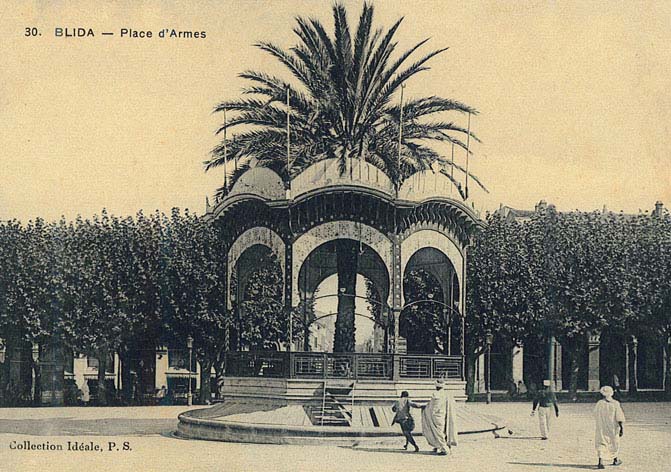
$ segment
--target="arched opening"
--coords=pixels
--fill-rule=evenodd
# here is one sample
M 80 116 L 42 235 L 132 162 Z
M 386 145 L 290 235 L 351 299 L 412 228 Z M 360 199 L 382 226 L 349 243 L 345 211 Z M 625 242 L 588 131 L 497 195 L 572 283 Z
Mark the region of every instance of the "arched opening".
M 410 258 L 405 268 L 403 279 L 403 292 L 405 303 L 399 321 L 399 345 L 397 349 L 399 353 L 461 355 L 462 345 L 462 325 L 459 307 L 460 293 L 459 283 L 454 266 L 448 257 L 440 250 L 430 247 L 424 247 L 415 252 Z
M 280 262 L 270 248 L 260 244 L 248 247 L 238 259 L 231 276 L 231 300 L 235 315 L 234 327 L 232 334 L 232 345 L 237 346 L 237 350 L 279 350 L 282 343 L 286 343 L 288 339 L 288 321 L 282 304 L 283 278 Z
M 364 242 L 347 239 L 336 239 L 321 244 L 308 255 L 301 266 L 298 278 L 298 287 L 300 295 L 299 316 L 304 327 L 310 349 L 335 352 L 361 352 L 365 349 L 364 344 L 368 342 L 371 349 L 379 349 L 381 343 L 386 348 L 388 334 L 386 328 L 380 334 L 380 326 L 386 327 L 387 308 L 385 303 L 389 292 L 389 281 L 387 268 L 378 253 Z M 326 341 L 325 337 L 332 337 L 332 341 Z M 309 340 L 317 336 L 320 340 Z
M 377 290 L 372 282 L 364 276 L 359 274 L 356 280 L 356 293 L 365 295 L 358 295 L 357 306 L 354 316 L 355 330 L 355 353 L 383 353 L 387 352 L 388 335 L 387 319 L 382 317 L 382 308 Z M 312 313 L 307 331 L 308 342 L 305 347 L 305 351 L 324 352 L 333 352 L 333 343 L 335 335 L 335 324 L 337 316 L 337 294 L 338 284 L 336 275 L 331 275 L 323 280 L 314 292 L 314 301 Z

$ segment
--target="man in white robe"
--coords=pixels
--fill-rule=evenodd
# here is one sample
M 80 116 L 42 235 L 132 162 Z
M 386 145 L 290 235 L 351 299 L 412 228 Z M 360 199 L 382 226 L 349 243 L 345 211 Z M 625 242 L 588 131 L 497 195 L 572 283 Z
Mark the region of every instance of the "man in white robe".
M 604 398 L 598 401 L 594 410 L 595 422 L 596 426 L 595 433 L 595 445 L 598 455 L 598 468 L 604 470 L 603 459 L 613 459 L 612 465 L 619 465 L 622 463 L 618 458 L 620 438 L 623 434 L 623 424 L 625 420 L 624 414 L 619 402 L 613 399 L 614 390 L 609 386 L 603 386 L 600 391 Z
M 436 384 L 436 390 L 433 394 L 431 399 L 427 405 L 423 407 L 422 416 L 422 430 L 423 434 L 430 446 L 434 447 L 434 451 L 441 455 L 447 455 L 447 450 L 453 445 L 457 445 L 456 409 L 454 400 L 450 394 L 444 388 L 444 381 L 440 378 Z

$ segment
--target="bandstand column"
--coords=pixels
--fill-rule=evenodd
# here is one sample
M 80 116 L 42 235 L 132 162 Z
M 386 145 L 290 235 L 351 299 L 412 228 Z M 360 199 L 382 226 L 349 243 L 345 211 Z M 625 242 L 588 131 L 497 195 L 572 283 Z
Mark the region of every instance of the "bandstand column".
M 600 362 L 600 335 L 597 333 L 589 336 L 588 347 L 588 391 L 598 391 L 600 388 L 600 378 L 599 374 Z
M 464 246 L 463 251 L 462 274 L 461 278 L 462 282 L 460 289 L 460 302 L 459 311 L 461 315 L 461 348 L 460 353 L 462 357 L 461 368 L 461 377 L 462 381 L 466 381 L 466 367 L 465 334 L 465 319 L 467 311 L 466 310 L 466 298 L 467 280 L 466 273 L 468 248 Z
M 393 366 L 393 379 L 397 381 L 400 377 L 400 359 L 398 355 L 398 349 L 400 333 L 399 326 L 400 325 L 402 286 L 401 259 L 401 247 L 399 239 L 397 235 L 392 235 L 393 247 L 392 288 L 391 286 L 392 299 L 392 306 L 391 311 L 393 318 L 393 337 L 392 342 Z
M 293 336 L 295 336 L 295 326 L 293 326 L 292 311 L 292 295 L 293 291 L 292 282 L 292 263 L 293 243 L 287 242 L 285 251 L 284 270 L 285 277 L 284 284 L 284 308 L 288 321 L 289 332 L 287 333 L 288 337 L 287 350 L 292 352 L 293 348 Z

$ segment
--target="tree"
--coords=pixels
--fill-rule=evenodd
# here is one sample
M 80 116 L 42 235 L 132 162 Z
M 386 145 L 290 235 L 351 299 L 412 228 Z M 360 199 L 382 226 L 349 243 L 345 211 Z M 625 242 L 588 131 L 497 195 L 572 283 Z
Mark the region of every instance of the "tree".
M 48 242 L 45 236 L 46 229 L 43 221 L 39 219 L 23 227 L 18 221 L 11 221 L 0 225 L 0 273 L 0 337 L 4 342 L 5 360 L 0 378 L 0 394 L 8 404 L 28 403 L 31 392 L 31 370 L 34 370 L 37 380 L 39 380 L 39 366 L 33 362 L 31 352 L 33 342 L 43 339 L 45 335 L 50 334 L 49 274 L 48 265 Z M 36 388 L 34 401 L 39 399 L 39 390 Z
M 241 316 L 240 325 L 242 341 L 252 350 L 260 349 L 267 350 L 278 350 L 280 344 L 288 341 L 288 319 L 282 303 L 282 272 L 278 260 L 272 252 L 268 251 L 256 262 L 256 267 L 249 276 L 243 289 L 244 299 L 235 301 L 241 305 Z M 296 326 L 295 333 L 299 334 L 298 326 Z
M 477 234 L 469 250 L 467 262 L 467 314 L 465 321 L 467 394 L 472 395 L 474 391 L 476 359 L 487 350 L 487 337 L 497 335 L 499 339 L 507 339 L 511 345 L 526 340 L 537 324 L 537 315 L 530 304 L 534 289 L 532 267 L 529 261 L 527 226 L 516 221 L 508 221 L 496 215 L 489 215 L 487 219 L 488 225 Z
M 408 351 L 412 353 L 420 353 L 433 354 L 437 352 L 447 354 L 447 345 L 445 339 L 448 328 L 442 305 L 431 301 L 430 295 L 437 301 L 443 301 L 443 292 L 437 279 L 424 269 L 410 269 L 404 278 L 404 293 L 406 304 L 419 302 L 404 311 L 399 323 L 399 329 L 400 335 L 406 338 Z
M 669 278 L 671 271 L 671 216 L 667 212 L 650 217 L 646 215 L 638 219 L 637 231 L 638 239 L 638 256 L 631 270 L 637 273 L 635 279 L 640 283 L 634 292 L 634 298 L 643 299 L 641 303 L 637 303 L 639 332 L 647 334 L 653 339 L 661 340 L 667 361 L 664 376 L 664 386 L 667 397 L 671 398 L 671 341 L 671 282 Z
M 129 309 L 128 294 L 124 289 L 124 272 L 119 269 L 124 263 L 119 239 L 114 236 L 115 228 L 118 224 L 104 209 L 100 217 L 96 215 L 90 220 L 76 219 L 75 224 L 67 228 L 62 224 L 63 231 L 60 255 L 61 289 L 57 302 L 63 312 L 61 321 L 66 342 L 76 351 L 98 360 L 97 400 L 100 405 L 106 405 L 109 401 L 107 389 L 106 376 L 110 355 L 119 350 L 127 333 L 133 325 L 132 314 Z
M 437 168 L 456 184 L 449 170 L 453 167 L 462 172 L 467 171 L 432 148 L 430 143 L 449 143 L 464 148 L 468 129 L 435 117 L 443 112 L 478 113 L 474 109 L 457 101 L 434 96 L 409 99 L 401 108 L 397 95 L 408 80 L 428 68 L 427 62 L 447 49 L 432 50 L 408 65 L 409 60 L 429 39 L 423 40 L 393 58 L 397 45 L 394 37 L 401 24 L 401 18 L 389 30 L 373 29 L 373 5 L 364 4 L 356 30 L 352 35 L 344 6 L 337 4 L 333 6 L 334 32 L 331 37 L 319 20 L 297 17 L 294 30 L 299 42 L 287 51 L 272 43 L 260 42 L 255 45 L 270 54 L 289 70 L 294 80 L 290 82 L 262 72 L 246 71 L 240 75 L 250 82 L 244 98 L 222 102 L 214 110 L 231 112 L 235 115 L 219 129 L 218 133 L 243 128 L 230 142 L 223 142 L 213 150 L 212 157 L 206 164 L 206 170 L 234 161 L 236 170 L 229 181 L 232 185 L 243 172 L 254 166 L 269 167 L 276 171 L 288 185 L 292 177 L 312 164 L 326 158 L 339 158 L 341 173 L 346 171 L 348 158 L 361 159 L 377 167 L 392 179 L 397 188 L 409 176 L 419 170 Z M 339 240 L 337 250 L 339 296 L 334 351 L 350 351 L 354 349 L 354 294 L 358 260 L 356 241 Z M 291 166 L 287 167 L 287 115 L 291 120 Z M 465 199 L 467 190 L 457 185 Z M 472 180 L 481 185 L 478 179 L 471 175 Z M 291 111 L 286 105 L 288 95 Z
M 227 311 L 224 297 L 226 276 L 225 251 L 221 250 L 219 228 L 197 218 L 187 210 L 182 213 L 178 209 L 173 209 L 170 219 L 163 222 L 166 228 L 161 247 L 162 259 L 162 312 L 164 317 L 165 339 L 171 347 L 184 347 L 189 336 L 194 340 L 193 348 L 201 369 L 201 382 L 200 401 L 204 403 L 210 400 L 210 374 L 213 366 L 226 343 L 226 334 L 231 314 Z

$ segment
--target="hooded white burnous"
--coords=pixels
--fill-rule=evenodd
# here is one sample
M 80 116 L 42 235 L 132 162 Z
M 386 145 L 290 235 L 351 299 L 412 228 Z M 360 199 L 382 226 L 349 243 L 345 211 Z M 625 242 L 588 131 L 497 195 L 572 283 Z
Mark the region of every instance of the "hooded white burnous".
M 431 399 L 422 412 L 422 430 L 423 434 L 430 446 L 437 449 L 443 454 L 447 453 L 447 449 L 453 445 L 457 446 L 457 437 L 458 433 L 456 421 L 456 406 L 453 398 L 444 387 L 444 381 L 441 379 L 436 382 L 436 390 L 433 394 Z
M 620 438 L 619 433 L 619 423 L 624 423 L 625 417 L 619 402 L 613 399 L 613 389 L 609 386 L 603 386 L 600 391 L 604 398 L 597 402 L 594 412 L 596 428 L 595 435 L 595 446 L 600 459 L 604 459 L 617 458 L 619 449 Z

